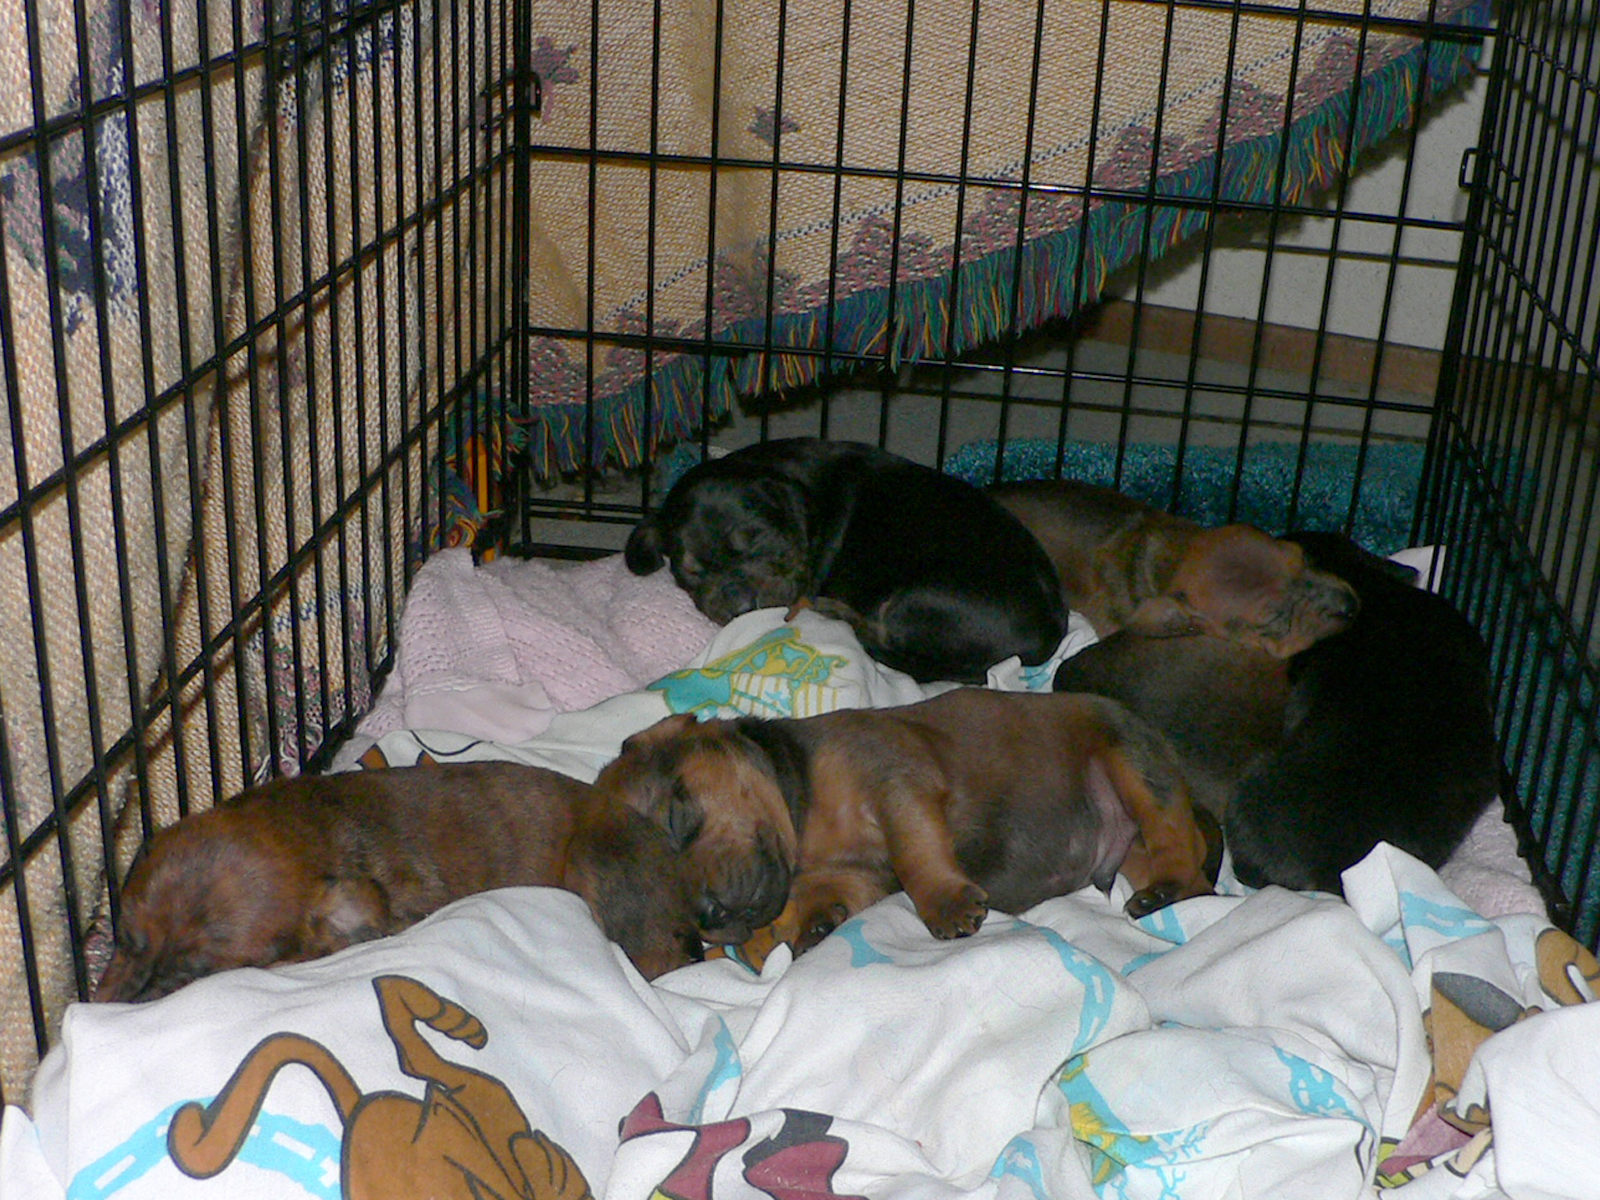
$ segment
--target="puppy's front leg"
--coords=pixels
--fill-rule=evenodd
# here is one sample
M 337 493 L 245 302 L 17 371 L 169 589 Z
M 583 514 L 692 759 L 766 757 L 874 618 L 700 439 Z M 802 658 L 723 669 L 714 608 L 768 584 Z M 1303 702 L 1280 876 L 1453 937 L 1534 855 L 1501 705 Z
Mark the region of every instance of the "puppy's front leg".
M 907 892 L 931 933 L 937 938 L 951 939 L 975 934 L 988 914 L 987 893 L 967 876 L 956 860 L 954 841 L 945 816 L 948 795 L 943 788 L 924 780 L 893 779 L 879 798 L 879 816 L 891 866 L 902 888 Z

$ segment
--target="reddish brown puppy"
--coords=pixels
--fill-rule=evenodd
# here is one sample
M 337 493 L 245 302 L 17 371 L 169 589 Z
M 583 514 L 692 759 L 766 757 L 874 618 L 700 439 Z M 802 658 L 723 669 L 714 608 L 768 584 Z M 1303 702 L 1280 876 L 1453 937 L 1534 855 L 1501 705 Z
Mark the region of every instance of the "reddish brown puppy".
M 1092 696 L 1018 694 L 959 688 L 919 704 L 880 710 L 848 710 L 805 719 L 697 721 L 689 715 L 672 716 L 626 741 L 620 757 L 603 770 L 596 786 L 655 819 L 692 862 L 691 878 L 699 881 L 698 917 L 705 937 L 712 942 L 743 942 L 795 900 L 796 951 L 803 951 L 853 914 L 896 890 L 905 889 L 934 936 L 950 939 L 976 932 L 990 907 L 1014 913 L 1092 883 L 1107 889 L 1120 868 L 1138 889 L 1127 910 L 1138 916 L 1178 899 L 1210 892 L 1216 859 L 1163 739 L 1119 704 Z
M 472 763 L 397 768 L 274 780 L 159 832 L 136 859 L 124 884 L 114 954 L 94 994 L 97 1001 L 141 1001 L 160 997 L 197 978 L 227 969 L 313 959 L 362 941 L 398 932 L 454 900 L 485 890 L 510 886 L 562 886 L 585 898 L 602 928 L 649 978 L 700 957 L 683 862 L 654 824 L 574 780 L 543 768 L 506 763 Z
M 1056 568 L 1066 606 L 1085 615 L 1102 638 L 1122 628 L 1142 635 L 1166 637 L 1207 633 L 1284 659 L 1347 627 L 1359 607 L 1355 590 L 1338 576 L 1310 565 L 1301 546 L 1240 523 L 1208 529 L 1111 490 L 1072 481 L 1036 481 L 996 485 L 987 492 L 1031 531 Z

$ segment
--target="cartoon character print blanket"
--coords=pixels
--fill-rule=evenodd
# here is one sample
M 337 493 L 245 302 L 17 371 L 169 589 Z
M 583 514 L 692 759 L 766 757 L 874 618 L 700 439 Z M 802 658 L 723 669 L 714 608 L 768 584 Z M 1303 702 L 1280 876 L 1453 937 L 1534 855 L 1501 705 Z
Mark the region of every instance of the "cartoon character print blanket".
M 827 1200 L 1048 1200 L 1369 1196 L 1378 1185 L 1406 1198 L 1582 1195 L 1600 1175 L 1600 1007 L 1592 1004 L 1600 964 L 1540 916 L 1479 917 L 1429 869 L 1383 845 L 1345 877 L 1348 901 L 1271 889 L 1192 899 L 1133 923 L 1121 912 L 1128 885 L 1066 896 L 1014 917 L 993 913 L 975 938 L 935 942 L 901 894 L 874 906 L 797 962 L 781 947 L 758 974 L 732 958 L 704 962 L 645 984 L 572 894 L 539 888 L 494 892 L 457 903 L 404 934 L 307 964 L 213 976 L 151 1005 L 74 1005 L 24 1112 L 13 1106 L 0 1122 L 0 1196 L 7 1200 L 332 1200 L 515 1197 L 549 1200 Z M 920 698 L 910 680 L 875 670 L 838 622 L 768 613 L 735 621 L 687 669 L 582 713 L 556 714 L 538 741 L 507 747 L 460 734 L 392 732 L 361 750 L 388 763 L 434 757 L 511 757 L 591 774 L 625 736 L 669 711 L 799 713 Z
M 509 890 L 463 900 L 405 934 L 310 964 L 212 977 L 148 1006 L 77 1005 L 35 1085 L 31 1116 L 8 1109 L 0 1136 L 0 1194 L 44 1200 L 299 1200 L 518 1197 L 534 1200 L 789 1200 L 793 1196 L 1032 1200 L 1102 1197 L 1365 1196 L 1380 1178 L 1398 1196 L 1493 1196 L 1518 1171 L 1579 1189 L 1600 1170 L 1600 1092 L 1595 1065 L 1595 960 L 1536 917 L 1480 918 L 1460 906 L 1429 869 L 1385 847 L 1351 872 L 1352 903 L 1276 890 L 1187 901 L 1136 924 L 1121 916 L 1120 899 L 1088 890 L 1011 918 L 995 914 L 971 940 L 934 942 L 901 894 L 873 907 L 798 962 L 780 948 L 758 977 L 733 960 L 707 961 L 645 984 L 566 892 Z

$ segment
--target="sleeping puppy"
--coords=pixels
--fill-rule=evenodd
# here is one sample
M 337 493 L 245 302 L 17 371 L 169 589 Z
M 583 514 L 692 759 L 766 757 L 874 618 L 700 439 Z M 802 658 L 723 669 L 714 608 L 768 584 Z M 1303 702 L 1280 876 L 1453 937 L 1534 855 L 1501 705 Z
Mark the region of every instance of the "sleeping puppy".
M 1205 634 L 1168 638 L 1121 630 L 1071 656 L 1059 666 L 1053 686 L 1060 692 L 1089 692 L 1117 700 L 1162 733 L 1178 758 L 1194 802 L 1221 821 L 1241 781 L 1283 743 L 1289 700 L 1289 662 L 1259 650 Z
M 126 879 L 113 956 L 93 995 L 96 1001 L 143 1001 L 163 996 L 197 978 L 227 969 L 313 959 L 362 941 L 398 932 L 457 898 L 506 886 L 560 886 L 582 895 L 606 932 L 650 978 L 701 956 L 681 861 L 653 823 L 596 795 L 589 786 L 542 768 L 508 763 L 476 763 L 396 768 L 272 781 L 163 829 L 141 850 Z
M 1016 654 L 1028 665 L 1048 660 L 1063 636 L 1065 619 L 1052 567 L 1026 530 L 978 488 L 868 445 L 798 437 L 768 442 L 700 463 L 678 480 L 659 508 L 635 528 L 626 544 L 625 561 L 634 574 L 650 574 L 666 563 L 702 613 L 721 624 L 756 608 L 804 604 L 851 622 L 870 655 L 919 679 L 982 683 L 989 667 Z
M 1063 662 L 1056 687 L 1093 690 L 1119 699 L 1168 735 L 1195 787 L 1196 800 L 1220 813 L 1237 875 L 1244 883 L 1339 892 L 1340 874 L 1385 840 L 1434 867 L 1442 865 L 1498 791 L 1499 757 L 1492 720 L 1487 648 L 1473 626 L 1441 598 L 1410 584 L 1411 570 L 1372 556 L 1339 534 L 1289 534 L 1317 567 L 1347 579 L 1361 599 L 1360 611 L 1348 629 L 1325 638 L 1282 664 L 1266 655 L 1205 638 L 1153 640 L 1121 633 Z
M 1445 600 L 1408 582 L 1414 573 L 1368 553 L 1340 534 L 1290 534 L 1318 568 L 1335 573 L 1353 585 L 1362 607 L 1351 627 L 1292 658 L 1285 741 L 1274 755 L 1242 781 L 1224 820 L 1237 874 L 1247 884 L 1273 883 L 1338 891 L 1340 874 L 1383 839 L 1437 868 L 1445 861 L 1498 792 L 1500 759 L 1493 721 L 1488 650 L 1476 629 Z
M 846 710 L 804 719 L 697 721 L 689 714 L 670 717 L 625 741 L 621 755 L 601 772 L 596 787 L 657 820 L 693 864 L 689 875 L 702 883 L 697 915 L 708 942 L 742 942 L 778 917 L 793 896 L 796 953 L 802 952 L 858 911 L 903 887 L 933 936 L 950 939 L 975 933 L 991 906 L 1014 913 L 1091 883 L 1108 889 L 1120 868 L 1139 889 L 1126 907 L 1134 916 L 1212 889 L 1206 873 L 1212 846 L 1197 823 L 1181 778 L 1160 736 L 1117 704 L 1097 697 L 958 689 L 917 704 L 879 710 Z
M 1071 481 L 1034 481 L 991 486 L 987 492 L 1021 521 L 1042 545 L 1060 580 L 1064 605 L 1085 615 L 1102 638 L 1121 628 L 1160 638 L 1207 633 L 1284 658 L 1347 626 L 1357 607 L 1355 594 L 1346 582 L 1309 564 L 1300 546 L 1241 523 L 1208 529 L 1109 489 Z

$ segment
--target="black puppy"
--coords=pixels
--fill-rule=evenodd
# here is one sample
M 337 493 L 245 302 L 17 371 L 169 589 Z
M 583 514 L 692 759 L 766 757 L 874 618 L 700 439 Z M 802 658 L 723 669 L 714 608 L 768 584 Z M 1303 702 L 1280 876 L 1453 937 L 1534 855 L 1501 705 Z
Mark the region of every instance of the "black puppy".
M 626 563 L 635 574 L 650 574 L 666 562 L 702 612 L 720 624 L 752 609 L 808 603 L 820 612 L 850 620 L 870 655 L 921 680 L 984 681 L 988 667 L 1015 654 L 1032 666 L 1050 657 L 1064 632 L 1065 616 L 1053 567 L 1025 527 L 976 487 L 868 445 L 797 437 L 764 443 L 695 466 L 672 487 L 660 508 L 637 525 L 626 546 Z
M 1488 650 L 1474 627 L 1446 601 L 1412 585 L 1410 570 L 1371 555 L 1339 534 L 1291 533 L 1315 566 L 1347 580 L 1362 605 L 1351 626 L 1290 657 L 1285 678 L 1280 662 L 1206 638 L 1150 639 L 1118 634 L 1066 661 L 1056 676 L 1058 690 L 1091 690 L 1115 697 L 1169 736 L 1192 783 L 1196 801 L 1221 812 L 1226 838 L 1240 881 L 1338 892 L 1341 872 L 1364 857 L 1381 839 L 1436 867 L 1442 865 L 1498 791 L 1499 757 L 1491 710 Z

